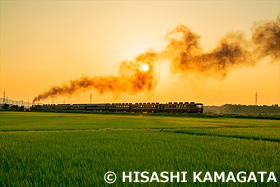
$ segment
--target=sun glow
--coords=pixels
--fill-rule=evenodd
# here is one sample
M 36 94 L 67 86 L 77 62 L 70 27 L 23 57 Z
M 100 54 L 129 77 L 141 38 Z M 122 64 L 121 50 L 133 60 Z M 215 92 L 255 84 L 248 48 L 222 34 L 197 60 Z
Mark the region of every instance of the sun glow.
M 147 71 L 149 68 L 149 66 L 147 64 L 143 64 L 141 67 L 143 71 Z

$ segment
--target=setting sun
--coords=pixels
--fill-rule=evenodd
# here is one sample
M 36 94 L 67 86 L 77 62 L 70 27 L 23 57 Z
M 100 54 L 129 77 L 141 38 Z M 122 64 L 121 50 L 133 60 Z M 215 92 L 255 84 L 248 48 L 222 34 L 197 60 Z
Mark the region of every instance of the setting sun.
M 144 64 L 141 66 L 143 71 L 147 71 L 149 68 L 150 67 L 146 64 Z

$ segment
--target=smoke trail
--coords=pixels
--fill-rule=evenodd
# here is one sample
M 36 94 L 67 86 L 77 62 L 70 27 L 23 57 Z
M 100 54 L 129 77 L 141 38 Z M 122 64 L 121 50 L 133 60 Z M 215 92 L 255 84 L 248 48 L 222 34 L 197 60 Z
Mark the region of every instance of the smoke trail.
M 168 44 L 164 52 L 167 58 L 169 58 L 171 62 L 171 67 L 174 73 L 183 73 L 187 74 L 191 72 L 198 72 L 203 73 L 203 75 L 213 76 L 222 79 L 227 75 L 228 71 L 234 68 L 253 65 L 265 57 L 271 57 L 271 62 L 275 62 L 280 59 L 280 23 L 279 25 L 280 18 L 278 17 L 276 21 L 260 22 L 255 24 L 253 28 L 252 40 L 246 40 L 243 32 L 232 32 L 227 34 L 220 40 L 215 48 L 208 52 L 203 52 L 203 49 L 200 45 L 200 37 L 186 26 L 184 25 L 179 25 L 167 35 Z
M 158 54 L 152 51 L 150 51 L 140 55 L 131 61 L 123 61 L 119 68 L 119 73 L 115 76 L 99 76 L 91 77 L 85 76 L 78 79 L 73 80 L 60 86 L 53 86 L 48 90 L 40 94 L 33 99 L 33 103 L 37 101 L 43 100 L 48 98 L 57 96 L 70 95 L 74 94 L 79 91 L 84 90 L 94 89 L 101 94 L 105 92 L 110 92 L 117 95 L 123 92 L 133 94 L 145 91 L 149 92 L 154 88 L 157 82 L 157 79 L 154 68 L 154 64 L 158 58 Z M 147 71 L 142 70 L 141 65 L 147 64 L 149 68 Z
M 55 86 L 35 97 L 33 101 L 34 102 L 46 99 L 50 97 L 62 95 L 70 95 L 82 90 L 94 89 L 100 93 L 110 92 L 117 95 L 123 93 L 135 94 L 139 92 L 149 92 L 155 87 L 158 79 L 155 69 L 156 62 L 159 60 L 168 59 L 170 63 L 173 73 L 189 74 L 190 73 L 201 73 L 202 75 L 215 77 L 220 79 L 224 79 L 230 70 L 238 67 L 255 65 L 259 61 L 266 57 L 270 57 L 272 63 L 280 60 L 280 17 L 275 21 L 267 21 L 255 23 L 252 29 L 252 38 L 248 41 L 242 32 L 239 31 L 227 33 L 218 43 L 214 49 L 206 52 L 204 52 L 200 44 L 200 36 L 193 32 L 185 25 L 180 25 L 166 35 L 166 39 L 168 43 L 164 50 L 158 53 L 151 51 L 141 54 L 133 60 L 129 61 L 125 61 L 121 63 L 117 76 L 109 76 L 81 77 L 80 79 L 72 80 L 68 83 L 59 86 Z M 144 63 L 150 67 L 147 71 L 143 71 L 141 67 Z
M 250 53 L 247 49 L 248 43 L 245 38 L 243 33 L 239 32 L 235 32 L 229 33 L 220 40 L 216 48 L 209 52 L 204 52 L 203 54 L 203 49 L 200 45 L 200 37 L 192 31 L 185 25 L 179 25 L 172 31 L 167 35 L 168 44 L 165 52 L 166 56 L 171 60 L 171 66 L 174 73 L 178 73 L 200 72 L 206 75 L 217 76 L 224 78 L 227 74 L 228 70 L 233 67 L 244 65 L 251 61 L 251 57 Z M 174 37 L 173 35 L 181 37 Z
M 278 17 L 276 21 L 272 21 L 260 22 L 254 24 L 253 29 L 252 41 L 254 45 L 254 52 L 259 60 L 265 57 L 271 57 L 271 61 L 274 62 L 280 59 L 280 17 Z

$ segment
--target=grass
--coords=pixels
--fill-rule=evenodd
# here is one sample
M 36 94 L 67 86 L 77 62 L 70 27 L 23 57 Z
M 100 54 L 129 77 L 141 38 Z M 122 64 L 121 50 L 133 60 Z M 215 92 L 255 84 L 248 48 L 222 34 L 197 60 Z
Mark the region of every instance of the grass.
M 236 173 L 240 171 L 250 172 L 255 171 L 274 171 L 278 180 L 278 184 L 272 183 L 194 183 L 189 179 L 188 185 L 207 186 L 278 186 L 280 177 L 280 145 L 279 120 L 250 119 L 210 118 L 184 117 L 139 116 L 123 115 L 81 114 L 46 113 L 0 112 L 0 186 L 100 186 L 109 186 L 104 181 L 103 176 L 108 171 L 114 171 L 119 177 L 122 171 L 155 171 L 159 173 L 163 171 L 186 171 L 190 173 L 194 171 L 219 171 L 232 171 Z M 161 184 L 124 183 L 118 178 L 114 186 L 140 186 L 144 185 L 159 186 L 169 185 L 177 187 L 178 183 Z M 177 129 L 170 131 L 124 130 L 125 129 Z M 113 131 L 97 130 L 108 128 L 123 130 Z
M 259 127 L 274 128 L 279 126 L 280 120 L 251 119 L 227 118 L 209 118 L 187 117 L 150 116 L 136 115 L 124 115 L 102 114 L 80 114 L 58 113 L 28 112 L 0 112 L 0 131 L 28 131 L 51 130 L 83 130 L 100 129 L 111 128 L 116 129 L 123 128 L 127 129 L 130 128 L 134 129 L 151 128 L 155 128 L 159 129 L 166 128 L 186 128 L 195 127 L 199 128 L 204 127 L 245 127 L 243 128 L 250 127 L 254 128 Z
M 192 128 L 174 131 L 173 132 L 181 133 L 186 134 L 202 135 L 207 136 L 229 137 L 233 138 L 248 139 L 259 140 L 276 142 L 280 142 L 280 128 L 262 127 L 246 127 L 236 128 L 230 127 L 226 128 L 221 127 L 217 128 Z
M 220 112 L 212 112 L 207 110 L 206 109 L 204 113 L 169 113 L 165 112 L 155 113 L 145 113 L 147 112 L 141 113 L 141 114 L 145 116 L 161 116 L 182 117 L 189 117 L 210 118 L 239 118 L 258 119 L 271 119 L 280 120 L 280 113 L 254 113 L 250 113 L 250 111 L 243 113 L 233 112 L 229 113 L 229 112 L 224 113 Z M 139 113 L 120 112 L 100 111 L 77 110 L 44 110 L 44 112 L 63 113 L 76 113 L 97 114 L 115 114 L 134 115 L 139 115 Z

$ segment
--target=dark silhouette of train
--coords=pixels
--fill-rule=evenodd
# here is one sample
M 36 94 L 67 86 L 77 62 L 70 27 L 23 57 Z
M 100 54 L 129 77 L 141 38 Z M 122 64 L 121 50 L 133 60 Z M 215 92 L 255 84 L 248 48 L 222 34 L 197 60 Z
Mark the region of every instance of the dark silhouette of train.
M 156 113 L 160 112 L 177 113 L 203 113 L 203 104 L 201 103 L 187 102 L 170 102 L 165 104 L 161 104 L 157 102 L 155 103 L 115 103 L 93 104 L 54 104 L 32 105 L 31 110 L 47 111 L 56 110 L 78 110 L 99 111 L 122 112 L 149 112 Z

